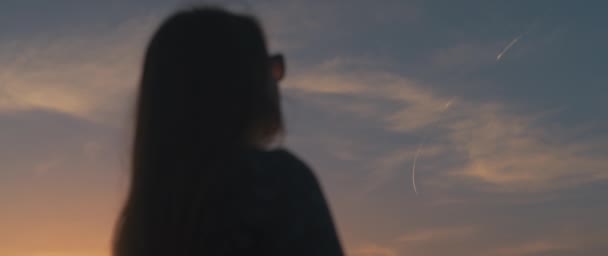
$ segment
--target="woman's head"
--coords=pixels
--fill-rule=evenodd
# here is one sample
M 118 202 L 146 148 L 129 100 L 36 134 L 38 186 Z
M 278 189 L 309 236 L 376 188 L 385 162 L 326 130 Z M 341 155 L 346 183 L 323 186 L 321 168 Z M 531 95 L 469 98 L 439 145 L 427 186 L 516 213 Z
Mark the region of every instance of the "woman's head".
M 150 250 L 157 252 L 164 250 L 172 255 L 179 255 L 176 248 L 185 253 L 197 242 L 191 241 L 196 231 L 193 223 L 221 208 L 216 202 L 222 202 L 210 198 L 234 188 L 227 178 L 240 168 L 238 161 L 233 161 L 243 149 L 254 147 L 263 147 L 283 130 L 277 84 L 283 73 L 282 57 L 269 57 L 261 27 L 252 17 L 233 14 L 216 8 L 197 8 L 176 13 L 163 22 L 152 38 L 146 51 L 137 104 L 131 183 L 128 197 L 118 224 L 115 245 L 115 256 L 149 255 Z
M 160 27 L 150 42 L 145 57 L 139 97 L 138 116 L 138 127 L 149 131 L 158 129 L 158 136 L 182 137 L 190 143 L 205 143 L 235 146 L 260 145 L 272 140 L 282 129 L 282 124 L 278 90 L 271 68 L 272 63 L 267 50 L 262 29 L 252 17 L 233 14 L 219 9 L 209 8 L 199 8 L 180 12 L 168 18 Z

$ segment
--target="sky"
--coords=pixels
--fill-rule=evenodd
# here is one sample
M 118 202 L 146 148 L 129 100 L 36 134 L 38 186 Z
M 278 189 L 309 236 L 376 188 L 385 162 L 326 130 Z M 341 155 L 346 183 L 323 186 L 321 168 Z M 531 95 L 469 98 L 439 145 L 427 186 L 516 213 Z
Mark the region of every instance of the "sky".
M 361 1 L 231 0 L 219 3 L 232 11 L 255 15 L 264 27 L 271 51 L 286 55 L 287 76 L 281 85 L 287 132 L 284 145 L 314 168 L 331 207 L 344 248 L 351 256 L 450 255 L 525 256 L 604 255 L 608 248 L 608 200 L 608 116 L 605 104 L 608 100 L 607 48 L 605 1 L 519 0 L 514 1 L 462 0 Z M 108 256 L 113 226 L 127 187 L 133 101 L 145 45 L 156 27 L 170 13 L 181 8 L 211 2 L 167 0 L 46 1 L 4 0 L 0 9 L 0 255 L 23 256 Z

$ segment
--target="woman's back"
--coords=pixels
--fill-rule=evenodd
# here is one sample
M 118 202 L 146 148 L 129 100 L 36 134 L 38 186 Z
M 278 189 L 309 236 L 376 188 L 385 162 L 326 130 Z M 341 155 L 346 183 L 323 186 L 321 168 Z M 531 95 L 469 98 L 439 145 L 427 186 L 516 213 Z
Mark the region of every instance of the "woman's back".
M 215 212 L 211 218 L 213 229 L 206 225 L 200 228 L 206 229 L 207 238 L 219 255 L 238 255 L 256 253 L 263 255 L 343 255 L 330 212 L 318 182 L 311 169 L 296 157 L 285 150 L 264 151 L 252 149 L 243 155 L 238 174 L 227 176 L 231 180 L 220 183 L 231 184 L 229 188 L 223 187 L 218 191 L 233 191 L 217 193 L 224 209 Z M 209 252 L 208 247 L 204 252 Z

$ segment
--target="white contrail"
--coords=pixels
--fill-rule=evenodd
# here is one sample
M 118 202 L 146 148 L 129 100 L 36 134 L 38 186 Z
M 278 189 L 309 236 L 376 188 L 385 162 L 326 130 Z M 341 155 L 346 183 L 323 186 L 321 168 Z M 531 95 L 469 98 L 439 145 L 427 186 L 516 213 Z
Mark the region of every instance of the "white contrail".
M 412 171 L 412 183 L 415 194 L 418 195 L 418 193 L 415 180 L 415 174 L 416 162 L 419 155 L 421 151 L 424 144 L 425 143 L 420 143 L 422 144 L 419 144 L 417 149 L 413 160 Z
M 416 151 L 413 159 L 412 170 L 412 181 L 413 189 L 416 195 L 418 195 L 418 191 L 417 190 L 415 177 L 416 171 L 416 163 L 419 156 L 423 149 L 425 143 L 427 139 L 428 135 L 422 139 L 422 143 L 419 144 Z M 444 104 L 442 109 L 440 113 L 441 114 L 450 108 L 455 99 L 456 98 L 452 98 Z
M 496 58 L 497 61 L 501 60 L 502 57 L 522 38 L 525 33 L 525 32 L 515 38 L 499 53 Z

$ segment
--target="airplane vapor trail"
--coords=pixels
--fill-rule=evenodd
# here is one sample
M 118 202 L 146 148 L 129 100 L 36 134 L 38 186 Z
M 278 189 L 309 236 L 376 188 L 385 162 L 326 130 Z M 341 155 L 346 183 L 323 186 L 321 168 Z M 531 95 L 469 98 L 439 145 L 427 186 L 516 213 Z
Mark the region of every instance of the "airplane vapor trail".
M 497 61 L 501 60 L 501 59 L 514 45 L 518 43 L 519 40 L 523 37 L 524 33 L 522 33 L 511 41 L 497 56 L 496 59 Z
M 421 142 L 418 146 L 414 155 L 411 172 L 412 174 L 412 183 L 413 189 L 417 197 L 419 193 L 417 190 L 415 177 L 416 171 L 416 166 L 417 160 L 419 156 L 422 152 L 424 146 L 427 141 L 429 134 L 427 134 L 422 138 Z M 455 98 L 452 98 L 446 102 L 443 106 L 440 112 L 440 114 L 442 114 L 451 107 L 451 106 L 454 102 Z
M 415 172 L 416 164 L 417 160 L 420 153 L 424 144 L 425 143 L 420 143 L 422 144 L 419 144 L 414 156 L 412 168 L 412 181 L 413 189 L 416 195 L 418 195 L 418 193 L 415 180 L 415 176 L 416 170 Z

